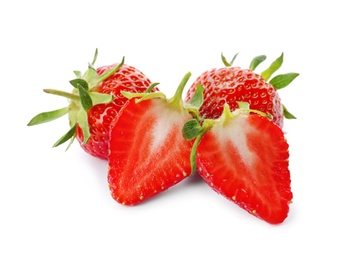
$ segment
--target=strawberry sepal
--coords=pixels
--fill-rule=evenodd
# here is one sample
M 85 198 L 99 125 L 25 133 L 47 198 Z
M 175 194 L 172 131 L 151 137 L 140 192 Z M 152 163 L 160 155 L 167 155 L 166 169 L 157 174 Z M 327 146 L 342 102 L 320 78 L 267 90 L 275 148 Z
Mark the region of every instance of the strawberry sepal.
M 67 114 L 69 109 L 68 107 L 65 107 L 63 108 L 51 111 L 41 113 L 32 118 L 28 124 L 26 125 L 31 126 L 49 122 L 59 118 Z
M 256 56 L 255 59 L 254 57 L 250 64 L 249 69 L 253 71 L 257 68 L 259 64 L 261 64 L 265 59 L 266 61 L 266 56 L 264 55 L 258 55 L 260 56 Z
M 280 57 L 279 57 L 273 62 L 272 63 L 266 70 L 261 73 L 261 76 L 267 81 L 273 74 L 274 73 L 280 68 L 283 62 L 283 52 Z
M 293 114 L 289 112 L 287 108 L 283 105 L 282 104 L 284 116 L 286 119 L 296 119 L 296 118 Z
M 299 74 L 297 73 L 287 73 L 285 74 L 281 74 L 276 76 L 269 81 L 269 82 L 274 88 L 278 90 L 283 88 L 289 85 Z
M 86 144 L 90 137 L 90 132 L 87 113 L 94 105 L 103 104 L 107 104 L 113 101 L 114 97 L 109 94 L 100 93 L 93 91 L 93 88 L 114 74 L 124 63 L 124 56 L 121 63 L 105 72 L 100 75 L 97 72 L 94 68 L 94 64 L 97 58 L 98 50 L 96 49 L 92 63 L 88 65 L 88 70 L 83 74 L 79 71 L 73 71 L 77 78 L 69 81 L 73 88 L 72 93 L 53 89 L 43 89 L 45 93 L 51 94 L 67 98 L 70 102 L 69 106 L 67 107 L 47 112 L 40 113 L 30 120 L 28 126 L 34 125 L 51 121 L 56 119 L 68 113 L 71 127 L 69 131 L 60 138 L 54 145 L 54 147 L 58 146 L 63 143 L 76 136 L 76 126 L 78 125 L 82 130 L 84 138 L 83 145 Z
M 223 54 L 222 52 L 221 54 L 221 58 L 223 63 L 226 67 L 230 67 L 234 64 L 233 63 L 237 57 L 238 55 L 238 53 L 235 54 L 230 62 L 229 63 Z
M 151 99 L 160 98 L 165 100 L 166 99 L 166 95 L 164 93 L 157 91 L 158 92 L 146 93 L 136 93 L 132 92 L 122 91 L 121 94 L 125 97 L 129 99 L 137 98 L 136 99 L 135 103 L 139 103 L 143 101 Z
M 70 128 L 70 130 L 59 139 L 53 146 L 54 147 L 56 147 L 64 143 L 70 139 L 75 136 L 76 129 L 76 125 L 74 125 L 74 126 Z

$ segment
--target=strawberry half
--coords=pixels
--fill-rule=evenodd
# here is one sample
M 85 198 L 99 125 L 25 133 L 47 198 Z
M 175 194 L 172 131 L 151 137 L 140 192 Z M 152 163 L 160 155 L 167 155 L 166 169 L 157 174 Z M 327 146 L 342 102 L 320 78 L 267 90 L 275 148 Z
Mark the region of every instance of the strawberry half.
M 215 119 L 220 117 L 222 113 L 224 105 L 227 103 L 232 111 L 238 108 L 238 102 L 249 102 L 250 108 L 271 114 L 274 122 L 282 128 L 284 117 L 290 119 L 295 118 L 282 104 L 277 90 L 286 87 L 300 74 L 296 73 L 289 73 L 276 76 L 268 82 L 268 80 L 281 66 L 283 62 L 283 54 L 273 62 L 268 69 L 260 74 L 254 72 L 257 66 L 267 58 L 263 55 L 254 58 L 247 70 L 240 67 L 232 66 L 237 54 L 233 58 L 229 63 L 222 54 L 222 59 L 226 67 L 222 68 L 216 68 L 203 72 L 194 82 L 188 90 L 185 100 L 187 103 L 191 99 L 198 85 L 204 86 L 204 101 L 203 105 L 200 109 L 200 114 L 206 118 L 210 118 Z
M 199 134 L 196 139 L 193 158 L 196 163 L 198 171 L 207 184 L 217 192 L 259 218 L 273 224 L 282 223 L 288 215 L 290 203 L 293 197 L 290 186 L 290 173 L 288 167 L 289 152 L 287 143 L 282 130 L 265 116 L 251 113 L 248 107 L 235 110 L 232 114 L 227 103 L 220 118 L 216 120 L 205 119 L 201 127 L 194 119 L 186 124 L 185 128 L 189 127 Z M 196 134 L 190 137 L 188 129 L 185 135 L 191 140 Z
M 127 100 L 121 93 L 122 91 L 135 92 L 145 92 L 151 85 L 151 81 L 139 70 L 129 65 L 124 64 L 124 60 L 119 64 L 104 66 L 95 69 L 94 64 L 98 54 L 96 49 L 94 58 L 87 71 L 83 75 L 79 71 L 75 71 L 77 78 L 70 81 L 73 87 L 72 93 L 65 92 L 51 89 L 44 89 L 46 93 L 54 94 L 68 98 L 70 102 L 69 106 L 56 110 L 39 114 L 32 119 L 28 125 L 35 125 L 51 121 L 67 114 L 69 114 L 70 130 L 54 144 L 54 148 L 70 139 L 69 147 L 75 138 L 78 140 L 82 148 L 88 153 L 101 159 L 108 159 L 109 133 L 110 125 Z M 152 87 L 153 91 L 158 90 Z
M 141 94 L 124 93 L 130 100 L 116 118 L 110 132 L 110 143 L 108 181 L 112 197 L 118 202 L 124 205 L 135 205 L 148 199 L 178 183 L 190 175 L 191 171 L 190 156 L 192 148 L 192 142 L 185 140 L 182 134 L 182 129 L 185 123 L 193 118 L 190 107 L 185 108 L 182 99 L 182 92 L 190 74 L 189 72 L 181 82 L 173 98 L 167 99 L 164 94 L 160 92 Z

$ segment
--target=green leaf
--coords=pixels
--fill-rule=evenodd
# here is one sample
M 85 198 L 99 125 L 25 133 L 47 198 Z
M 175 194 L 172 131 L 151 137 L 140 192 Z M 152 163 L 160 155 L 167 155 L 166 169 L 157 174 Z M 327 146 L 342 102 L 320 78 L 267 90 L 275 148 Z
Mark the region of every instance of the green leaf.
M 297 73 L 288 73 L 286 74 L 281 74 L 276 76 L 269 81 L 269 82 L 272 86 L 278 90 L 283 88 L 289 85 L 299 74 Z
M 259 55 L 261 56 L 257 56 L 254 58 L 253 59 L 250 64 L 249 69 L 250 67 L 250 70 L 254 71 L 260 63 L 262 63 L 265 59 L 266 61 L 266 56 L 264 55 Z
M 73 71 L 77 78 L 81 78 L 82 77 L 82 73 L 79 71 Z
M 66 150 L 67 151 L 70 147 L 76 138 L 76 134 L 74 134 L 71 138 L 67 147 Z
M 228 62 L 223 54 L 224 53 L 221 53 L 221 57 L 222 61 L 226 67 L 229 67 L 233 65 L 233 63 L 238 55 L 238 53 L 236 53 L 230 62 Z
M 77 85 L 77 87 L 79 91 L 79 95 L 82 106 L 85 111 L 88 111 L 93 105 L 93 103 L 88 91 L 85 89 L 84 89 L 82 85 Z
M 114 97 L 112 95 L 103 93 L 93 92 L 88 92 L 89 95 L 92 101 L 93 106 L 99 104 L 107 104 L 113 101 Z
M 194 119 L 192 119 L 184 124 L 182 131 L 183 137 L 187 140 L 191 140 L 195 138 L 203 132 L 204 128 L 199 124 L 198 120 Z
M 86 90 L 90 89 L 89 88 L 87 81 L 83 80 L 85 79 L 76 78 L 78 79 L 71 80 L 70 83 L 74 88 L 79 88 L 79 86 L 80 86 Z
M 78 111 L 77 116 L 77 120 L 79 125 L 82 130 L 84 138 L 83 143 L 84 144 L 86 144 L 88 141 L 90 137 L 90 131 L 88 121 L 88 116 L 86 111 L 82 109 Z
M 283 52 L 280 57 L 279 57 L 271 64 L 269 68 L 262 72 L 261 75 L 266 81 L 271 77 L 273 73 L 277 71 L 281 66 L 283 62 Z
M 26 125 L 31 126 L 36 125 L 48 122 L 59 118 L 63 116 L 68 113 L 68 107 L 65 107 L 63 108 L 47 112 L 44 112 L 39 114 L 32 118 L 28 124 Z
M 125 58 L 123 57 L 122 61 L 118 65 L 111 69 L 98 76 L 96 75 L 89 75 L 83 77 L 88 80 L 90 87 L 90 89 L 98 85 L 98 84 L 106 79 L 112 75 L 122 67 L 124 63 Z M 90 70 L 89 68 L 88 72 Z M 96 71 L 95 72 L 96 74 Z
M 89 89 L 91 89 L 97 85 L 100 81 L 99 82 L 97 81 L 98 77 L 98 73 L 97 72 L 90 64 L 89 67 L 87 71 L 85 71 L 82 77 L 82 79 L 86 81 L 88 83 Z
M 92 67 L 95 63 L 97 59 L 98 53 L 98 49 L 96 48 L 92 63 L 91 62 Z
M 157 83 L 153 83 L 143 92 L 148 93 L 149 93 L 158 85 L 160 84 L 156 82 Z
M 157 91 L 158 92 L 143 93 L 139 93 L 122 91 L 121 94 L 128 99 L 137 98 L 136 103 L 139 103 L 143 101 L 156 98 L 160 98 L 166 100 L 166 96 L 163 92 Z
M 74 136 L 75 136 L 76 129 L 76 125 L 74 125 L 71 129 L 56 142 L 53 146 L 54 147 L 56 147 L 62 144 L 70 139 Z
M 198 109 L 203 105 L 204 99 L 204 94 L 203 96 L 204 89 L 202 85 L 200 84 L 198 84 L 195 92 L 192 98 L 189 103 L 194 107 Z
M 283 105 L 282 104 L 283 108 L 284 116 L 286 119 L 296 119 L 296 117 L 288 111 L 286 107 Z

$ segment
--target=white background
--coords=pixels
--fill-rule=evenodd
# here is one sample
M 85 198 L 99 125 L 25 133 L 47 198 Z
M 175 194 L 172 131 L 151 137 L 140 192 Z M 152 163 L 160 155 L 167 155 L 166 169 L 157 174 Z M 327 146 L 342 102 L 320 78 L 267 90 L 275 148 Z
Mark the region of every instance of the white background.
M 0 259 L 112 259 L 330 259 L 361 259 L 360 242 L 361 227 L 360 198 L 361 151 L 360 122 L 360 12 L 356 1 L 211 1 L 45 1 L 2 1 L 0 5 L 1 140 L 0 207 Z M 259 72 L 284 51 L 284 63 L 279 73 L 299 72 L 300 76 L 288 88 L 280 91 L 282 101 L 299 119 L 286 122 L 285 129 L 290 146 L 290 167 L 294 197 L 289 216 L 283 224 L 274 226 L 257 219 L 214 192 L 197 176 L 192 177 L 150 201 L 136 207 L 124 207 L 116 203 L 110 196 L 107 184 L 107 163 L 85 154 L 76 142 L 66 153 L 64 147 L 52 148 L 53 143 L 67 130 L 66 118 L 42 126 L 26 127 L 28 121 L 37 113 L 62 107 L 67 103 L 64 99 L 42 93 L 43 88 L 70 90 L 69 80 L 74 78 L 73 70 L 85 70 L 92 59 L 95 48 L 99 48 L 98 66 L 119 62 L 124 55 L 127 63 L 141 70 L 167 94 L 171 95 L 185 73 L 192 72 L 191 82 L 204 70 L 222 66 L 220 55 L 222 51 L 228 58 L 239 52 L 235 64 L 246 68 L 254 56 L 265 54 L 269 57 L 259 68 Z

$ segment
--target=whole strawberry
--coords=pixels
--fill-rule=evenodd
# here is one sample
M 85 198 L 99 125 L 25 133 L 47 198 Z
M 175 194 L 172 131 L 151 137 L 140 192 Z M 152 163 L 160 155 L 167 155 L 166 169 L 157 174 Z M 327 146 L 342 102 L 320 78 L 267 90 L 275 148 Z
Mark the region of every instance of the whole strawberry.
M 41 113 L 36 116 L 29 122 L 29 126 L 47 122 L 68 114 L 70 126 L 70 130 L 53 145 L 55 147 L 69 140 L 71 145 L 75 138 L 78 140 L 82 148 L 88 153 L 101 159 L 108 159 L 109 136 L 110 126 L 116 116 L 128 99 L 121 94 L 122 91 L 132 92 L 136 93 L 141 92 L 146 92 L 148 88 L 154 91 L 158 89 L 153 87 L 149 88 L 152 84 L 150 80 L 139 70 L 131 66 L 124 64 L 124 57 L 122 63 L 99 67 L 98 69 L 93 68 L 98 53 L 96 49 L 93 61 L 89 66 L 87 71 L 83 74 L 78 71 L 73 71 L 78 77 L 70 82 L 74 89 L 71 93 L 50 89 L 43 89 L 47 93 L 54 94 L 68 98 L 71 103 L 67 106 L 57 110 Z
M 282 55 L 273 62 L 268 69 L 260 74 L 254 72 L 257 66 L 267 58 L 263 55 L 255 57 L 251 63 L 249 69 L 244 69 L 240 67 L 232 66 L 237 54 L 233 58 L 231 62 L 227 62 L 222 53 L 222 59 L 226 67 L 220 68 L 216 68 L 203 72 L 195 81 L 188 90 L 185 100 L 186 102 L 190 101 L 198 85 L 204 86 L 204 101 L 203 105 L 200 109 L 200 114 L 206 118 L 214 119 L 219 118 L 222 113 L 224 105 L 227 103 L 230 107 L 231 111 L 235 110 L 238 106 L 237 102 L 249 102 L 250 108 L 271 114 L 273 118 L 273 122 L 282 128 L 283 126 L 283 118 L 295 118 L 282 104 L 277 90 L 285 87 L 293 81 L 299 74 L 297 73 L 289 73 L 276 76 L 268 82 L 268 80 L 272 75 L 276 71 L 280 68 L 283 62 L 283 52 Z

